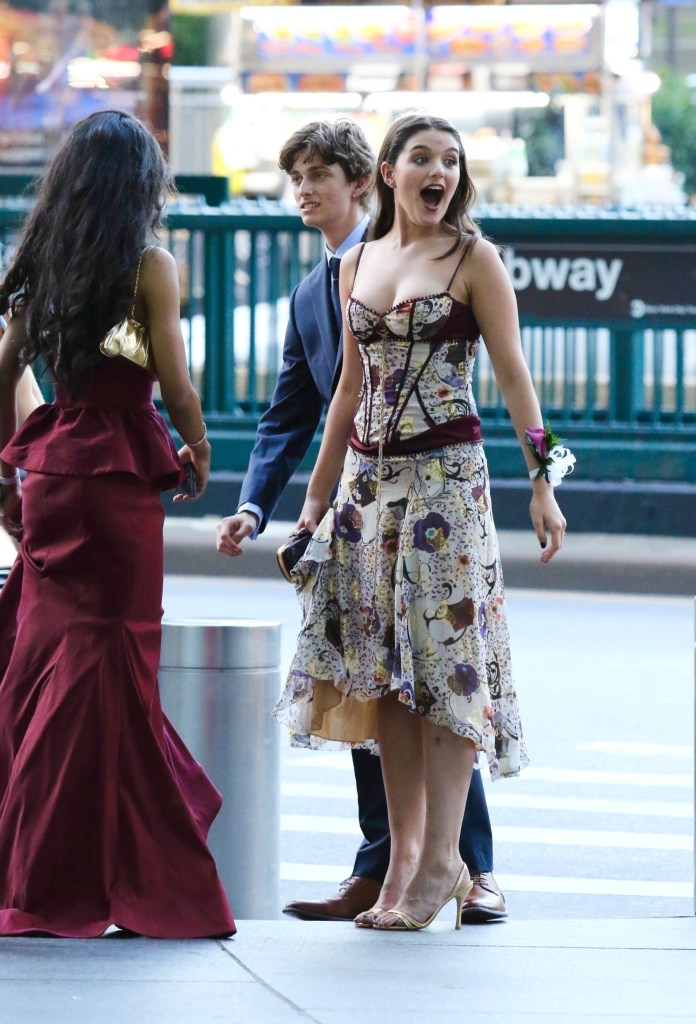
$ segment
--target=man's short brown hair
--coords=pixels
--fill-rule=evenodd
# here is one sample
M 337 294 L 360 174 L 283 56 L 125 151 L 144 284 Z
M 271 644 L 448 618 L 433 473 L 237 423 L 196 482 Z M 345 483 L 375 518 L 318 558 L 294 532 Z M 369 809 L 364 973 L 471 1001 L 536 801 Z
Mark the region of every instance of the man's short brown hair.
M 318 157 L 327 165 L 338 163 L 342 168 L 348 181 L 353 182 L 365 177 L 369 178 L 369 182 L 360 198 L 361 205 L 367 207 L 373 184 L 375 169 L 375 158 L 360 125 L 348 118 L 342 118 L 335 121 L 317 121 L 309 123 L 296 131 L 287 141 L 282 148 L 279 155 L 279 167 L 289 175 L 300 154 L 306 152 L 309 159 Z

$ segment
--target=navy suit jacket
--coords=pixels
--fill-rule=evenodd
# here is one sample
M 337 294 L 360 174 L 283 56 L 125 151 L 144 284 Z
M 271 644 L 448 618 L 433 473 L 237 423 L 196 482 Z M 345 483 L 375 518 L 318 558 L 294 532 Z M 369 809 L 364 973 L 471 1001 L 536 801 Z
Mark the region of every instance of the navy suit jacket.
M 292 475 L 308 450 L 324 410 L 330 402 L 342 362 L 342 341 L 336 330 L 330 292 L 330 276 L 327 260 L 323 259 L 292 292 L 283 353 L 283 362 L 276 384 L 270 406 L 260 419 L 255 444 L 239 497 L 239 506 L 250 501 L 263 509 L 264 519 L 260 526 L 262 532 Z

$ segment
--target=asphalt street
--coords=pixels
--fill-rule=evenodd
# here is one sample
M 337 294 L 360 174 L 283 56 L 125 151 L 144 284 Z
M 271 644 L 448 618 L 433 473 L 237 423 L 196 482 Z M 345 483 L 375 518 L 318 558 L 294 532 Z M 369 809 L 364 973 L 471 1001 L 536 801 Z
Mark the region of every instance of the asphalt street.
M 490 784 L 483 768 L 494 828 L 497 876 L 506 893 L 513 919 L 674 916 L 693 914 L 693 602 L 690 598 L 508 590 L 508 605 L 516 678 L 532 765 L 517 779 Z M 293 752 L 278 727 L 282 753 L 281 788 L 281 899 L 327 896 L 350 871 L 359 837 L 351 762 L 348 753 Z M 167 576 L 165 583 L 165 616 L 257 618 L 282 622 L 282 671 L 288 668 L 299 623 L 299 611 L 292 587 L 281 580 Z

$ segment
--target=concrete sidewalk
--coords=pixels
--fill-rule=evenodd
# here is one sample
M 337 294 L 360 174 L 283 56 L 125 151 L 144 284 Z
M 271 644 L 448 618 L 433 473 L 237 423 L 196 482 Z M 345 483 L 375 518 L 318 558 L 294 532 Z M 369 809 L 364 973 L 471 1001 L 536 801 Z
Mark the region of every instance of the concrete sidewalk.
M 498 533 L 505 580 L 508 587 L 693 596 L 696 592 L 696 539 L 620 534 L 568 533 L 563 550 L 548 566 L 540 565 L 538 543 L 530 527 L 528 531 L 502 531 Z M 219 520 L 213 516 L 197 518 L 166 518 L 165 523 L 165 572 L 169 574 L 221 575 L 280 578 L 276 560 L 276 549 L 289 535 L 293 524 L 285 522 L 271 522 L 265 532 L 255 541 L 245 542 L 245 555 L 233 559 L 217 554 L 215 547 L 215 528 Z
M 696 919 L 684 918 L 590 921 L 519 921 L 452 929 L 453 905 L 425 932 L 386 934 L 357 929 L 350 925 L 288 921 L 242 921 L 234 939 L 175 942 L 117 937 L 118 932 L 93 941 L 28 938 L 0 940 L 0 1002 L 3 1022 L 29 1024 L 48 1019 L 53 1024 L 105 1024 L 124 1019 L 137 1024 L 292 1024 L 310 1021 L 316 1024 L 440 1024 L 602 1024 L 606 1022 L 654 1024 L 696 1020 Z

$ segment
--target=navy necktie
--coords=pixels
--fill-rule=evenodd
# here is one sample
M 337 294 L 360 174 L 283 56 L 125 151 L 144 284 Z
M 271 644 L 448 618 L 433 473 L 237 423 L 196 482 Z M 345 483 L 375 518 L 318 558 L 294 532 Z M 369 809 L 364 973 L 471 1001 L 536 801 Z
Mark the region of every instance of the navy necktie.
M 339 288 L 340 258 L 334 256 L 329 259 L 329 267 L 331 278 L 331 296 L 337 330 L 340 336 L 342 329 L 342 317 Z

